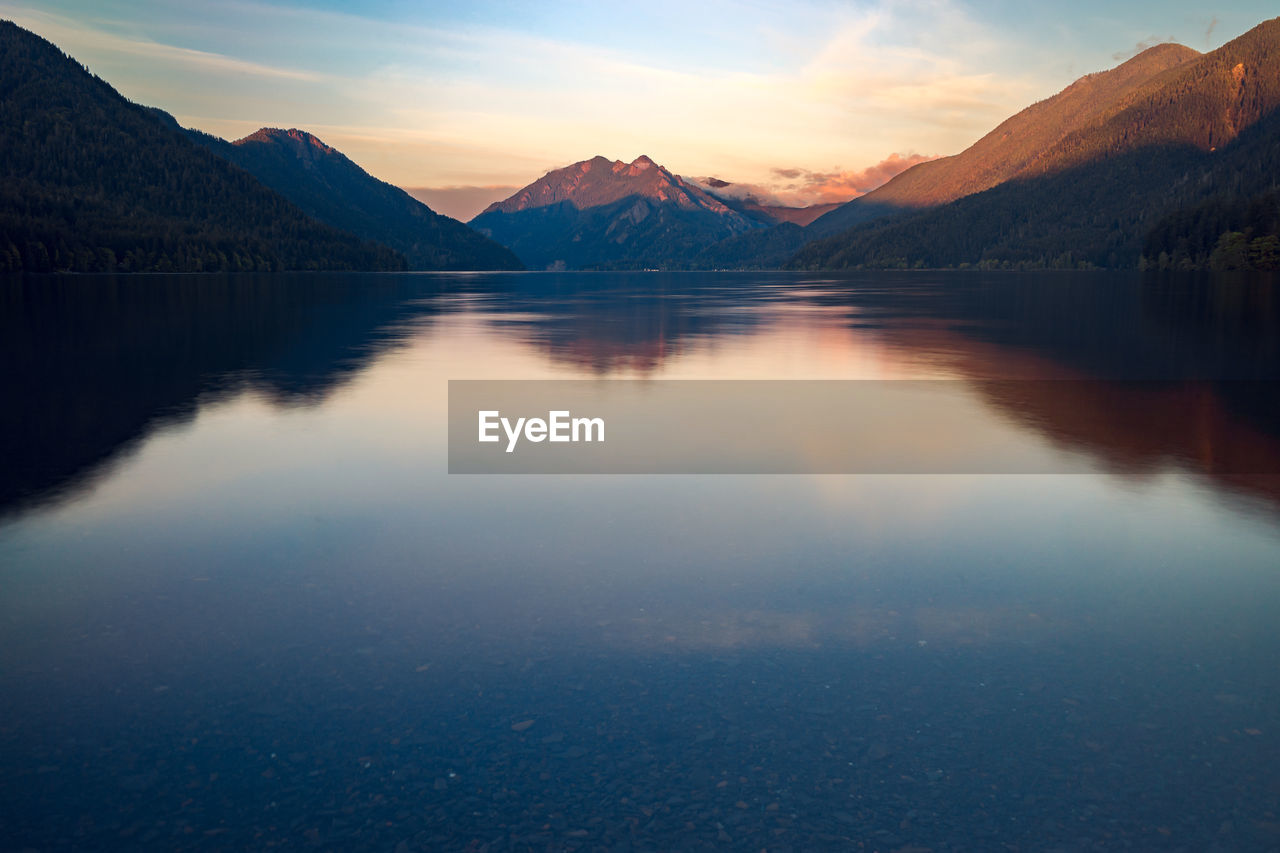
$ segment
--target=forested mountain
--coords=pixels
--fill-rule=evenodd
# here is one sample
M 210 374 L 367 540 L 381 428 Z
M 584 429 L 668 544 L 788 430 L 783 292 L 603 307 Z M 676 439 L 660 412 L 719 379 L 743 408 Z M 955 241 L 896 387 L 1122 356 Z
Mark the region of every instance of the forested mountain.
M 1266 215 L 1247 212 L 1255 202 L 1265 208 L 1268 193 L 1277 186 L 1280 131 L 1275 112 L 1280 105 L 1280 21 L 1267 22 L 1213 52 L 1158 73 L 1125 97 L 1123 109 L 1103 113 L 1101 120 L 1071 133 L 1025 164 L 1017 177 L 986 190 L 922 212 L 900 212 L 807 245 L 791 262 L 798 268 L 1002 266 L 1121 267 L 1160 263 L 1159 254 L 1165 252 L 1165 265 L 1206 265 L 1223 232 L 1210 233 L 1219 223 L 1249 244 L 1266 237 Z M 1263 259 L 1265 244 L 1245 249 Z
M 318 222 L 252 176 L 191 141 L 152 110 L 132 103 L 47 41 L 7 21 L 0 21 L 0 270 L 165 271 L 321 269 L 402 269 L 406 261 L 397 252 Z
M 767 227 L 769 220 L 756 219 L 735 210 L 697 186 L 668 171 L 644 155 L 629 164 L 600 157 L 553 171 L 503 201 L 492 204 L 469 224 L 511 249 L 532 269 L 629 269 L 690 267 L 691 259 L 708 246 L 733 235 Z
M 1214 51 L 1184 63 L 1147 81 L 1121 110 L 1106 115 L 1105 120 L 1088 124 L 1068 135 L 1029 165 L 1022 175 L 1046 174 L 1120 153 L 1151 146 L 1190 145 L 1206 152 L 1223 147 L 1280 105 L 1280 17 L 1263 23 Z
M 993 187 L 1053 160 L 1054 147 L 1072 134 L 1114 115 L 1140 95 L 1145 85 L 1162 74 L 1196 59 L 1200 54 L 1190 48 L 1174 44 L 1164 44 L 1147 49 L 1114 69 L 1082 77 L 1060 92 L 1015 114 L 960 154 L 921 163 L 896 176 L 882 186 L 827 215 L 814 224 L 815 236 L 827 235 L 898 210 L 931 207 Z
M 1202 155 L 1193 148 L 1181 147 L 1131 153 L 1042 178 L 1016 180 L 923 212 L 895 216 L 865 223 L 838 235 L 809 243 L 788 263 L 792 268 L 811 269 L 867 268 L 1028 267 L 1076 268 L 1087 267 L 1133 267 L 1139 263 L 1145 234 L 1155 218 L 1172 207 L 1171 186 L 1184 185 L 1196 171 Z
M 803 247 L 813 238 L 805 228 L 792 222 L 783 222 L 764 229 L 756 229 L 721 240 L 702 249 L 689 262 L 686 268 L 699 270 L 734 269 L 781 269 Z
M 1182 202 L 1156 223 L 1146 236 L 1141 264 L 1150 269 L 1280 270 L 1280 116 L 1278 112 L 1244 133 L 1235 144 L 1222 152 L 1225 156 L 1216 160 L 1195 185 L 1201 192 L 1184 194 Z
M 553 171 L 472 219 L 472 228 L 437 214 L 304 131 L 264 129 L 234 143 L 182 128 L 165 112 L 131 103 L 45 40 L 6 21 L 0 28 L 0 271 L 193 271 L 363 269 L 559 269 L 890 268 L 917 267 L 1147 267 L 1171 269 L 1276 269 L 1280 260 L 1280 21 L 1275 18 L 1204 56 L 1177 44 L 1153 47 L 1112 70 L 1088 76 L 1007 120 L 963 153 L 914 166 L 878 189 L 811 221 L 816 209 L 773 208 L 735 193 L 724 181 L 682 179 L 643 155 L 630 163 L 598 157 Z
M 523 268 L 514 253 L 459 222 L 438 214 L 397 187 L 374 178 L 340 152 L 305 131 L 264 128 L 234 143 L 197 131 L 188 131 L 191 137 L 216 154 L 248 171 L 264 184 L 289 199 L 309 215 L 322 222 L 395 249 L 406 257 L 411 270 L 507 270 Z
M 1280 271 L 1280 191 L 1274 189 L 1252 196 L 1218 196 L 1189 209 L 1177 211 L 1158 223 L 1146 239 L 1142 264 L 1153 269 L 1240 270 Z
M 801 207 L 755 204 L 750 208 L 756 210 L 780 223 L 792 223 L 803 227 L 808 225 L 828 213 L 844 205 L 840 203 L 822 203 Z

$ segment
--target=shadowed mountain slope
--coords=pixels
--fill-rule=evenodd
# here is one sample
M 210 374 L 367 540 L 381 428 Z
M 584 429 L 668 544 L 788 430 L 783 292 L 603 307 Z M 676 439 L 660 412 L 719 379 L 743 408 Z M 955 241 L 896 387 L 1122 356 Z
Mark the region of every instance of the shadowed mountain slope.
M 879 188 L 820 218 L 813 227 L 816 235 L 830 234 L 889 212 L 934 206 L 987 189 L 1031 170 L 1047 172 L 1061 155 L 1055 153 L 1063 140 L 1112 117 L 1142 95 L 1150 81 L 1194 61 L 1201 54 L 1178 44 L 1163 44 L 1148 49 L 1114 69 L 1082 77 L 1062 91 L 1015 114 L 960 154 L 922 163 L 899 174 Z
M 197 145 L 155 111 L 132 103 L 46 40 L 7 21 L 0 21 L 0 271 L 175 271 L 321 269 L 402 269 L 405 261 L 398 253 L 318 222 L 247 173 Z
M 264 128 L 233 143 L 196 131 L 189 131 L 191 137 L 221 157 L 242 168 L 322 222 L 394 248 L 407 258 L 411 270 L 506 270 L 523 268 L 513 253 L 457 221 L 438 214 L 397 187 L 374 178 L 340 152 L 303 130 Z
M 1022 167 L 1019 177 L 945 205 L 865 223 L 804 247 L 792 262 L 802 268 L 1001 266 L 1082 266 L 1129 267 L 1140 265 L 1147 234 L 1166 217 L 1216 197 L 1231 200 L 1261 196 L 1276 187 L 1280 140 L 1280 22 L 1280 18 L 1263 24 L 1217 50 L 1156 75 L 1132 94 L 1123 108 L 1098 123 L 1073 132 Z

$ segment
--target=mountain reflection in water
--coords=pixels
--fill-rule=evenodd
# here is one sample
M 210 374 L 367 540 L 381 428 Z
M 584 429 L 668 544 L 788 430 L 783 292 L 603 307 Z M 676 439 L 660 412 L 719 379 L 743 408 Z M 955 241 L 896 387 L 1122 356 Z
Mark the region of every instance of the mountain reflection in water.
M 1267 279 L 1166 279 L 1094 274 L 585 274 L 33 277 L 0 284 L 0 847 L 23 849 L 530 851 L 755 850 L 1273 850 L 1280 847 L 1279 708 L 1280 478 L 1248 472 L 1277 470 L 1278 307 Z M 909 425 L 944 453 L 964 434 L 1040 455 L 1069 455 L 1079 474 L 867 476 L 456 476 L 446 473 L 448 379 L 614 379 L 699 379 L 932 379 L 939 421 Z
M 1141 477 L 1170 464 L 1204 477 L 1220 490 L 1280 504 L 1280 484 L 1265 473 L 1280 470 L 1280 396 L 1270 392 L 1280 373 L 1280 300 L 1267 277 L 1171 277 L 1089 274 L 875 274 L 820 278 L 797 274 L 324 275 L 29 278 L 0 284 L 0 352 L 9 368 L 0 379 L 0 435 L 7 450 L 0 468 L 0 517 L 83 492 L 157 428 L 189 420 L 199 409 L 248 391 L 282 407 L 322 405 L 328 394 L 393 350 L 423 336 L 450 335 L 451 324 L 483 329 L 485 336 L 519 344 L 538 376 L 619 378 L 957 378 L 970 383 L 995 412 L 1061 446 L 1090 453 L 1107 471 Z M 471 352 L 461 351 L 448 378 L 467 376 Z

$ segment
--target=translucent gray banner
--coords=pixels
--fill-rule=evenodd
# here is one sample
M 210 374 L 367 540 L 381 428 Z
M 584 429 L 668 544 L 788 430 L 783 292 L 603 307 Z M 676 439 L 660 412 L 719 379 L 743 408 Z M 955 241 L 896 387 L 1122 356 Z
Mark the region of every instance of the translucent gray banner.
M 1074 473 L 1104 469 L 1150 470 L 1171 464 L 1215 474 L 1280 474 L 1280 452 L 1275 417 L 1277 382 L 1045 380 L 966 380 L 759 381 L 705 380 L 453 380 L 449 382 L 449 473 L 660 474 L 1016 474 Z

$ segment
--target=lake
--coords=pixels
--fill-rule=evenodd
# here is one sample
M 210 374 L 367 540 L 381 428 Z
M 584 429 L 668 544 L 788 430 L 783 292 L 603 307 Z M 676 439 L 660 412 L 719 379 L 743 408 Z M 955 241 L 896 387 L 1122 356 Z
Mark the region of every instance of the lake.
M 37 277 L 0 283 L 0 437 L 0 849 L 573 851 L 760 850 L 1277 850 L 1280 841 L 1280 394 L 1280 282 L 1263 278 L 1185 278 L 1093 273 L 584 274 Z M 928 429 L 944 452 L 959 429 L 1062 467 L 1062 473 L 540 475 L 447 473 L 449 379 L 695 380 L 926 380 L 941 390 Z

